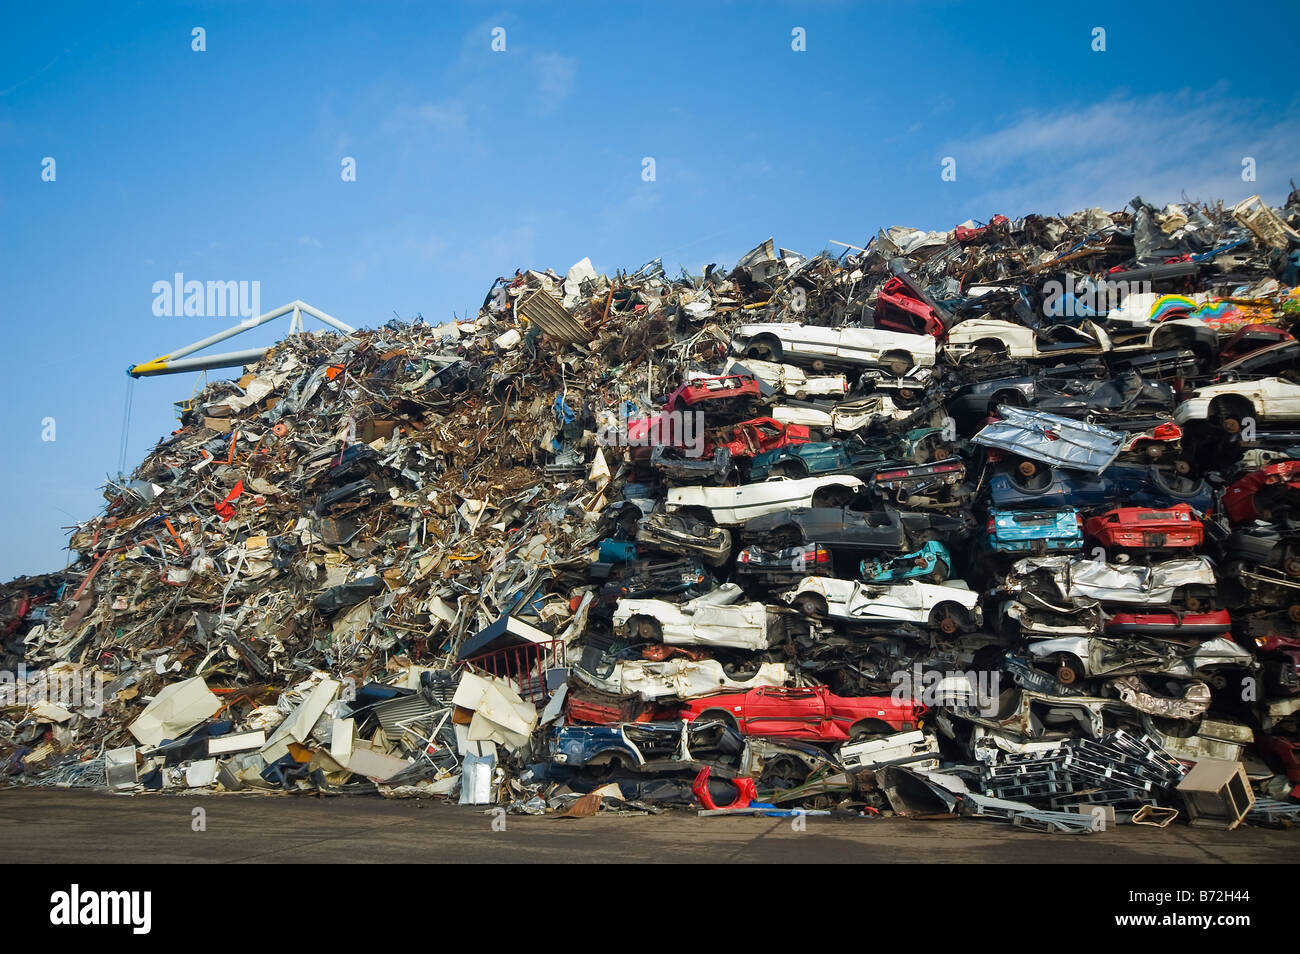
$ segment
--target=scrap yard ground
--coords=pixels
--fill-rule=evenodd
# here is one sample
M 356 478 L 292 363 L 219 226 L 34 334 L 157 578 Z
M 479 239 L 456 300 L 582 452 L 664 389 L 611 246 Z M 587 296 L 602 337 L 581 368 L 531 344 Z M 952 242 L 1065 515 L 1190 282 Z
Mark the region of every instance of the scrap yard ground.
M 702 818 L 684 811 L 637 817 L 602 815 L 581 819 L 509 815 L 504 832 L 493 830 L 492 817 L 477 809 L 430 801 L 400 801 L 365 798 L 314 799 L 231 795 L 214 797 L 157 796 L 129 798 L 87 791 L 11 789 L 0 791 L 0 863 L 41 861 L 51 863 L 309 862 L 316 863 L 531 862 L 646 863 L 659 862 L 948 863 L 1069 862 L 1109 864 L 1285 864 L 1294 861 L 1300 832 L 1244 827 L 1229 832 L 1176 825 L 1164 829 L 1130 826 L 1084 836 L 1055 836 L 1013 831 L 1003 824 L 948 820 L 807 818 L 804 832 L 793 831 L 790 818 Z M 206 831 L 193 831 L 194 808 L 204 808 Z

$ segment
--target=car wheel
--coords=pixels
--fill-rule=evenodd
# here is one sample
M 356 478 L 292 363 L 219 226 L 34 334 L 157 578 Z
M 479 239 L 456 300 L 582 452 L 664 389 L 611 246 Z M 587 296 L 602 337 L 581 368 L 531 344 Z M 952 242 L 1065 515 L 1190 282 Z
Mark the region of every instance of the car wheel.
M 937 584 L 942 584 L 949 578 L 949 570 L 947 565 L 941 560 L 936 560 L 935 565 L 928 577 L 931 582 Z
M 964 609 L 959 604 L 951 603 L 942 603 L 932 609 L 929 620 L 930 626 L 947 636 L 955 635 L 966 627 L 968 618 Z
M 1245 420 L 1253 416 L 1254 410 L 1250 402 L 1242 398 L 1217 398 L 1210 405 L 1210 416 L 1211 422 L 1230 435 L 1235 435 L 1239 433 L 1244 425 Z
M 794 604 L 795 608 L 806 617 L 817 619 L 825 617 L 829 611 L 825 598 L 816 593 L 804 593 L 795 598 Z
M 662 625 L 652 617 L 641 615 L 630 618 L 627 625 L 629 634 L 642 641 L 649 642 L 662 642 Z
M 1056 657 L 1057 668 L 1056 677 L 1059 682 L 1067 686 L 1073 686 L 1084 678 L 1083 668 L 1081 663 L 1077 658 L 1067 654 L 1061 654 Z
M 791 479 L 798 479 L 807 476 L 804 466 L 799 461 L 793 460 L 788 460 L 777 463 L 772 469 L 772 473 L 776 475 Z

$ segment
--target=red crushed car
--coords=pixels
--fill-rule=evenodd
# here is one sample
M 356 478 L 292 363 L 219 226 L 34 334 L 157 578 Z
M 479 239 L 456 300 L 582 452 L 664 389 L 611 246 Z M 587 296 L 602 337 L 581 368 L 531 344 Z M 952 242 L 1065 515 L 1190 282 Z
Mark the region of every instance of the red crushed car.
M 1284 695 L 1300 695 L 1300 638 L 1280 634 L 1270 630 L 1264 635 L 1259 635 L 1254 638 L 1264 675 L 1266 691 L 1271 694 Z
M 937 307 L 931 298 L 918 285 L 905 275 L 897 275 L 888 279 L 880 291 L 874 309 L 873 323 L 876 328 L 912 334 L 927 334 L 937 338 L 944 336 L 951 322 L 951 316 Z
M 714 443 L 705 447 L 710 453 L 714 446 L 725 446 L 733 457 L 750 457 L 788 445 L 811 442 L 811 434 L 808 426 L 781 423 L 770 417 L 759 417 L 716 430 L 710 435 Z
M 689 721 L 700 719 L 717 719 L 732 725 L 742 734 L 819 741 L 841 741 L 918 728 L 926 707 L 910 698 L 897 702 L 889 696 L 839 697 L 823 686 L 804 688 L 760 688 L 741 693 L 722 694 L 684 702 L 679 717 Z
M 1219 356 L 1221 365 L 1238 359 L 1263 348 L 1295 339 L 1286 331 L 1273 325 L 1247 325 L 1236 332 L 1221 346 Z
M 696 378 L 682 385 L 667 398 L 664 406 L 669 409 L 682 410 L 703 402 L 739 399 L 756 399 L 760 397 L 760 388 L 757 379 L 749 375 L 726 375 L 722 376 Z
M 1272 517 L 1271 511 L 1281 504 L 1287 507 L 1300 506 L 1300 461 L 1292 460 L 1272 464 L 1246 475 L 1228 486 L 1223 496 L 1225 510 L 1234 524 Z
M 1205 639 L 1231 635 L 1231 616 L 1225 609 L 1212 612 L 1179 614 L 1170 612 L 1160 613 L 1118 613 L 1106 621 L 1105 628 L 1109 635 L 1132 635 L 1167 638 L 1188 638 Z
M 1202 545 L 1204 538 L 1204 527 L 1193 508 L 1186 504 L 1178 504 L 1168 508 L 1120 507 L 1087 520 L 1084 527 L 1085 537 L 1110 550 L 1119 551 L 1162 551 L 1180 549 L 1193 549 Z

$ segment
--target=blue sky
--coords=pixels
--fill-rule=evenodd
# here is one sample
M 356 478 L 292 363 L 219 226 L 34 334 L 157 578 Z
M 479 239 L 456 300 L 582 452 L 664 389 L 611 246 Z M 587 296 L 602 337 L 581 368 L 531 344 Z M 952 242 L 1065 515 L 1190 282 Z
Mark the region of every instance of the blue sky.
M 259 281 L 265 310 L 298 297 L 359 328 L 421 313 L 432 322 L 475 311 L 492 280 L 519 267 L 567 267 L 585 255 L 606 272 L 663 255 L 668 269 L 727 263 L 772 234 L 780 245 L 812 254 L 834 239 L 862 245 L 878 228 L 896 224 L 945 229 L 968 218 L 1121 206 L 1129 199 L 1285 197 L 1300 149 L 1299 98 L 1282 38 L 1294 17 L 1289 3 L 1159 5 L 873 2 L 866 3 L 316 4 L 182 3 L 7 5 L 0 15 L 0 303 L 6 356 L 0 381 L 6 424 L 0 436 L 0 580 L 63 566 L 64 527 L 99 511 L 103 478 L 117 470 L 128 366 L 229 326 L 226 317 L 155 317 L 152 284 L 180 272 L 193 281 Z M 175 426 L 170 404 L 194 392 L 197 374 L 138 380 L 129 434 L 128 466 Z M 218 347 L 233 350 L 269 343 L 285 330 L 283 321 Z M 1257 182 L 1240 180 L 1244 156 L 1255 158 Z M 342 158 L 356 159 L 356 182 L 341 180 Z M 942 158 L 956 159 L 956 181 L 941 181 Z M 206 51 L 191 50 L 193 27 L 206 30 Z M 506 51 L 491 51 L 493 28 L 505 29 Z M 1106 51 L 1092 51 L 1093 28 L 1105 29 Z M 55 158 L 55 181 L 41 180 L 44 157 Z M 42 441 L 42 419 L 53 417 L 56 440 Z M 642 180 L 643 158 L 655 158 L 655 181 Z M 806 50 L 791 50 L 794 28 L 804 28 Z

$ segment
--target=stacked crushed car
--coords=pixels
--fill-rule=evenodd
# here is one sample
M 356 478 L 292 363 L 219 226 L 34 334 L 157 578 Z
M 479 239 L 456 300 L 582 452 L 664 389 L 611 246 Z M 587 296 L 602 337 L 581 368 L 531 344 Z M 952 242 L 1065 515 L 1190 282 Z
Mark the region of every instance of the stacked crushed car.
M 710 813 L 968 814 L 1039 830 L 1092 832 L 1108 821 L 1285 824 L 1300 808 L 1300 344 L 1290 331 L 1300 309 L 1300 194 L 1275 211 L 1253 196 L 1235 207 L 1183 205 L 965 224 L 945 233 L 889 228 L 863 248 L 808 258 L 764 242 L 732 269 L 669 277 L 658 261 L 608 278 L 583 260 L 565 274 L 529 270 L 495 281 L 476 319 L 438 327 L 394 322 L 364 333 L 291 336 L 237 380 L 217 382 L 179 410 L 181 425 L 131 474 L 107 485 L 105 512 L 74 529 L 66 571 L 6 584 L 0 609 L 8 683 L 0 686 L 0 779 L 36 784 L 103 785 L 119 791 L 205 789 L 440 795 L 532 813 L 697 806 Z

